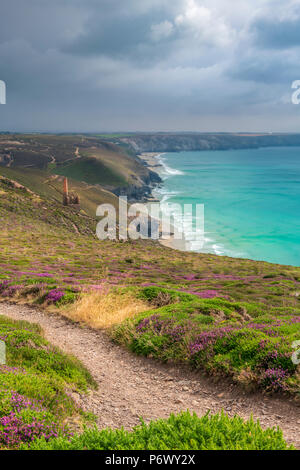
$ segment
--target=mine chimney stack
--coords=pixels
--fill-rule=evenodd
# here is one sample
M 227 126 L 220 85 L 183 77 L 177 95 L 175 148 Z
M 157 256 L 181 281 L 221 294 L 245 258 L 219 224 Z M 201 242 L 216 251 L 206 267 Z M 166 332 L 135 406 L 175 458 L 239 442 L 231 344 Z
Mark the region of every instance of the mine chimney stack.
M 64 205 L 68 205 L 69 204 L 69 200 L 68 185 L 68 181 L 67 177 L 65 177 L 63 183 L 63 203 Z

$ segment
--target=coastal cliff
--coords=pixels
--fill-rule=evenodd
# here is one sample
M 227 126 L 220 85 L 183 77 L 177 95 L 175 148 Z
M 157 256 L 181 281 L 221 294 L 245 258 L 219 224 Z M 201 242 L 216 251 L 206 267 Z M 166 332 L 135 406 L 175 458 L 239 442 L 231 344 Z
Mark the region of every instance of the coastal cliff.
M 188 151 L 211 150 L 225 150 L 280 146 L 300 146 L 300 134 L 228 134 L 182 133 L 154 133 L 152 134 L 134 134 L 117 138 L 118 142 L 137 153 L 148 152 L 165 152 Z
M 162 181 L 158 174 L 148 168 L 148 173 L 144 176 L 143 180 L 139 180 L 139 184 L 130 184 L 126 186 L 114 188 L 112 191 L 115 195 L 120 196 L 122 195 L 127 196 L 130 201 L 143 201 L 148 200 L 151 195 L 152 189 L 158 184 L 162 182 Z

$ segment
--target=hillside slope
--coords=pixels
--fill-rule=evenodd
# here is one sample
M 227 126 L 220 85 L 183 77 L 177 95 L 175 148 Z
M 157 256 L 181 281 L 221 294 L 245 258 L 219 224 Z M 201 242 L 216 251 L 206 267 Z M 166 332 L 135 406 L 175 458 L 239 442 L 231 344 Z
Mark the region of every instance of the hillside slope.
M 76 136 L 43 135 L 1 134 L 0 139 L 0 168 L 13 169 L 25 169 L 29 176 L 31 171 L 35 180 L 38 169 L 40 176 L 44 171 L 44 178 L 53 175 L 64 175 L 81 182 L 107 190 L 116 195 L 123 194 L 134 200 L 140 199 L 150 194 L 150 185 L 160 181 L 159 177 L 148 169 L 134 154 L 130 156 L 119 146 L 92 136 Z M 27 178 L 28 184 L 30 184 L 30 178 Z
M 42 170 L 17 167 L 10 168 L 0 166 L 0 176 L 16 182 L 24 186 L 45 200 L 48 204 L 53 203 L 55 207 L 61 208 L 62 198 L 63 176 L 55 175 Z M 93 185 L 69 178 L 69 186 L 71 190 L 79 195 L 80 201 L 80 215 L 87 215 L 95 221 L 96 209 L 100 204 L 107 203 L 111 204 L 117 208 L 118 206 L 118 199 L 116 195 L 98 185 Z M 67 213 L 75 211 L 70 206 Z
M 117 288 L 117 297 L 114 301 L 114 307 L 122 300 L 123 289 L 147 303 L 147 308 L 137 311 L 133 300 L 126 311 L 125 322 L 117 325 L 113 333 L 114 339 L 136 353 L 202 369 L 213 375 L 226 375 L 243 386 L 299 396 L 299 369 L 292 359 L 294 341 L 300 340 L 300 268 L 226 257 L 188 252 L 180 252 L 160 246 L 157 242 L 143 240 L 120 242 L 98 240 L 95 235 L 96 220 L 85 213 L 72 208 L 63 206 L 61 202 L 31 191 L 3 177 L 0 181 L 0 294 L 3 299 L 36 304 L 62 311 L 75 321 L 84 321 L 94 327 L 102 310 L 98 306 L 112 288 Z M 82 316 L 77 307 L 88 292 L 95 295 L 95 301 Z M 16 171 L 7 167 L 5 171 Z
M 98 386 L 97 390 L 87 396 L 76 394 L 76 401 L 86 411 L 92 411 L 97 417 L 97 423 L 100 430 L 107 426 L 114 428 L 124 427 L 127 431 L 140 423 L 139 417 L 143 417 L 146 423 L 150 421 L 168 417 L 170 413 L 177 414 L 188 409 L 201 417 L 206 415 L 209 409 L 212 413 L 221 413 L 223 408 L 232 419 L 237 412 L 241 418 L 235 418 L 237 423 L 229 440 L 230 426 L 228 421 L 225 426 L 211 426 L 209 422 L 205 431 L 195 433 L 191 422 L 187 420 L 181 423 L 180 433 L 170 431 L 170 422 L 166 430 L 166 436 L 162 436 L 162 430 L 157 430 L 157 438 L 151 448 L 171 448 L 169 442 L 175 440 L 172 444 L 185 450 L 191 445 L 197 446 L 197 436 L 203 446 L 203 435 L 205 435 L 205 448 L 233 448 L 237 447 L 245 449 L 254 445 L 249 438 L 249 428 L 246 434 L 247 443 L 243 441 L 243 426 L 240 419 L 258 418 L 263 429 L 276 426 L 280 415 L 280 426 L 288 442 L 300 447 L 300 438 L 297 426 L 299 415 L 299 409 L 294 402 L 255 394 L 246 397 L 237 386 L 233 388 L 224 382 L 214 383 L 201 374 L 177 367 L 171 364 L 162 364 L 143 358 L 134 356 L 111 342 L 105 333 L 82 327 L 56 315 L 50 315 L 37 309 L 24 306 L 1 304 L 0 310 L 11 318 L 39 323 L 42 327 L 46 337 L 50 342 L 79 358 L 92 374 Z M 98 448 L 107 443 L 107 435 L 104 443 L 100 438 L 99 431 L 90 435 L 91 443 L 86 435 L 84 441 L 84 448 L 88 445 Z M 53 446 L 40 443 L 40 448 L 51 448 L 70 449 L 67 438 L 54 443 Z M 128 445 L 120 434 L 111 436 L 110 447 L 114 449 L 119 445 Z M 281 449 L 280 443 L 269 434 L 264 443 L 268 448 Z M 82 448 L 81 440 L 77 438 L 70 448 Z M 261 435 L 257 428 L 253 438 L 260 441 L 257 446 L 264 444 L 260 440 Z M 189 435 L 183 446 L 181 442 L 185 435 L 184 428 Z M 131 447 L 137 449 L 138 442 Z M 143 450 L 147 444 L 143 442 Z

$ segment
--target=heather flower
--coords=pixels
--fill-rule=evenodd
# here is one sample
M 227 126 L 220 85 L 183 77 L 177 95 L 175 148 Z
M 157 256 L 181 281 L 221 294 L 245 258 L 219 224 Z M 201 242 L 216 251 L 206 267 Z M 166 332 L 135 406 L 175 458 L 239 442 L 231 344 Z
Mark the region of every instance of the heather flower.
M 201 332 L 193 342 L 189 346 L 189 351 L 191 356 L 192 356 L 212 345 L 216 342 L 218 338 L 222 338 L 237 329 L 231 326 L 227 326 L 222 328 L 214 329 Z
M 155 335 L 167 335 L 171 341 L 175 343 L 181 341 L 189 328 L 190 324 L 180 325 L 172 319 L 163 319 L 158 315 L 154 315 L 144 319 L 140 321 L 135 330 L 140 334 L 144 334 L 147 330 L 151 330 Z
M 0 418 L 0 444 L 5 447 L 12 448 L 17 448 L 22 443 L 27 443 L 31 442 L 37 438 L 44 437 L 46 441 L 52 438 L 58 437 L 59 433 L 63 432 L 68 435 L 68 433 L 66 429 L 59 426 L 57 423 L 53 422 L 48 423 L 45 419 L 38 419 L 34 417 L 30 423 L 26 422 L 16 413 L 13 411 L 6 416 Z
M 6 280 L 0 283 L 0 293 L 2 293 L 8 286 L 9 282 L 10 281 Z
M 55 303 L 62 299 L 65 294 L 65 292 L 61 290 L 57 289 L 52 289 L 54 290 L 50 290 L 46 296 L 46 300 L 50 303 L 56 304 Z
M 220 295 L 217 291 L 213 290 L 205 290 L 205 291 L 194 293 L 196 295 L 202 298 L 212 298 L 220 296 Z
M 264 387 L 262 388 L 267 388 L 275 391 L 280 390 L 284 390 L 285 388 L 285 381 L 289 376 L 289 372 L 281 368 L 270 368 L 263 372 L 260 381 L 260 385 Z
M 0 417 L 0 447 L 17 448 L 22 443 L 28 443 L 39 437 L 43 437 L 47 440 L 58 436 L 61 431 L 69 437 L 69 431 L 64 427 L 61 426 L 55 421 L 51 417 L 43 406 L 41 400 L 37 400 L 31 399 L 14 391 L 3 391 L 1 397 L 2 403 L 2 410 L 5 410 L 5 415 Z M 6 402 L 8 406 L 3 406 Z M 29 409 L 29 414 L 25 411 Z
M 198 292 L 191 290 L 181 289 L 180 292 L 185 292 L 183 293 L 191 294 L 204 299 L 208 299 L 217 297 L 221 297 L 221 295 L 218 291 L 214 290 L 206 290 L 199 292 Z
M 25 287 L 22 285 L 11 285 L 9 286 L 1 292 L 2 296 L 7 297 L 13 297 L 17 292 L 17 291 L 22 289 Z

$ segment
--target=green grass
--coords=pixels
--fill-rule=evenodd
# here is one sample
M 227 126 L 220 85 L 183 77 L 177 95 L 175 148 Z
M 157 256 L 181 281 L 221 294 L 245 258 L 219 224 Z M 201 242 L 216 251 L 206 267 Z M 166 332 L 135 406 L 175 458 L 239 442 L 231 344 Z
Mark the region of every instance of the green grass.
M 164 361 L 190 364 L 193 368 L 200 368 L 214 375 L 228 375 L 247 388 L 259 388 L 269 391 L 288 392 L 299 396 L 299 377 L 296 364 L 292 362 L 293 342 L 300 339 L 300 317 L 296 314 L 288 315 L 284 309 L 280 312 L 258 309 L 256 305 L 230 301 L 221 298 L 207 299 L 199 299 L 194 295 L 178 293 L 163 288 L 160 294 L 159 288 L 149 287 L 142 290 L 138 295 L 154 303 L 156 307 L 112 328 L 111 335 L 116 342 L 124 345 L 137 354 L 156 358 Z M 170 305 L 163 304 L 169 299 Z M 163 306 L 157 307 L 160 300 Z
M 51 290 L 63 291 L 62 301 L 56 302 L 56 308 L 63 309 L 65 304 L 74 302 L 80 294 L 92 289 L 128 288 L 137 290 L 137 295 L 149 303 L 149 311 L 141 317 L 120 326 L 115 332 L 115 339 L 138 353 L 157 357 L 163 360 L 187 363 L 215 374 L 227 375 L 243 384 L 269 390 L 275 389 L 299 395 L 299 378 L 291 363 L 292 341 L 300 339 L 297 319 L 300 315 L 300 268 L 206 254 L 184 253 L 165 248 L 154 242 L 141 240 L 118 243 L 98 240 L 95 236 L 96 220 L 70 208 L 63 207 L 59 201 L 35 194 L 13 187 L 7 179 L 0 181 L 0 291 L 3 299 L 48 305 L 47 296 Z M 209 347 L 191 354 L 199 336 L 207 333 L 219 335 L 222 327 L 234 329 L 227 335 L 209 342 Z M 141 333 L 137 329 L 144 318 L 158 317 L 157 322 L 162 322 L 162 333 L 154 331 L 154 322 Z M 173 341 L 168 330 L 172 328 L 183 329 L 179 341 Z M 271 332 L 251 326 L 252 322 L 271 326 Z M 41 186 L 41 175 L 34 180 L 36 187 Z M 106 154 L 100 157 L 107 162 L 110 158 Z M 278 377 L 269 376 L 271 368 Z M 112 168 L 117 160 L 109 162 Z M 30 176 L 24 170 L 24 179 Z M 284 370 L 284 379 L 279 377 Z M 272 358 L 272 352 L 279 357 Z
M 61 206 L 58 181 L 50 185 L 43 179 L 44 172 L 37 170 L 32 180 L 33 172 L 14 168 L 0 168 L 6 178 L 18 180 L 36 193 L 13 187 L 8 179 L 0 179 L 0 294 L 2 299 L 47 305 L 47 294 L 52 290 L 63 291 L 63 298 L 55 306 L 59 310 L 89 289 L 114 288 L 132 289 L 137 296 L 149 303 L 149 311 L 117 327 L 113 334 L 115 339 L 137 353 L 179 363 L 187 364 L 213 374 L 226 375 L 248 387 L 254 387 L 269 391 L 282 391 L 299 395 L 299 378 L 291 360 L 292 342 L 300 338 L 298 324 L 300 313 L 300 268 L 204 254 L 176 252 L 151 241 L 130 241 L 122 243 L 97 240 L 95 236 L 95 219 L 84 213 Z M 12 412 L 11 397 L 5 393 L 15 392 L 43 407 L 46 422 L 55 423 L 56 430 L 61 437 L 52 445 L 66 445 L 65 431 L 61 431 L 62 421 L 70 419 L 79 412 L 69 394 L 70 391 L 84 391 L 94 384 L 87 372 L 76 360 L 65 355 L 44 340 L 38 327 L 19 322 L 15 323 L 0 317 L 0 336 L 7 337 L 9 366 L 0 370 L 0 386 L 2 409 L 0 418 Z M 102 442 L 116 442 L 115 431 L 87 431 L 81 436 L 76 436 L 70 445 L 107 445 Z M 184 441 L 154 443 L 156 436 L 148 435 L 147 440 L 132 441 L 134 433 L 125 434 L 123 445 L 179 446 L 187 445 Z M 41 420 L 40 411 L 28 407 L 20 410 L 19 420 Z M 86 196 L 93 208 L 97 202 L 97 193 L 87 189 Z M 210 335 L 207 347 L 199 348 L 206 334 Z M 281 448 L 274 433 L 268 442 Z M 85 195 L 84 183 L 72 182 Z M 65 144 L 70 151 L 73 144 L 66 137 Z M 49 136 L 40 137 L 42 142 L 48 143 Z M 269 373 L 270 369 L 276 369 L 278 376 Z M 213 441 L 211 445 L 223 445 L 220 438 L 217 444 Z M 117 163 L 117 159 L 110 163 L 112 169 Z M 195 446 L 207 445 L 200 440 Z M 228 332 L 219 334 L 226 327 Z M 263 327 L 253 327 L 253 323 Z M 106 198 L 104 190 L 101 197 Z
M 43 338 L 40 326 L 23 321 L 15 321 L 0 315 L 0 339 L 6 343 L 6 365 L 0 366 L 0 448 L 18 448 L 22 442 L 29 442 L 34 437 L 43 435 L 47 436 L 64 435 L 69 435 L 69 430 L 63 425 L 67 421 L 71 421 L 77 417 L 83 424 L 85 415 L 74 402 L 71 396 L 71 392 L 85 393 L 89 389 L 95 387 L 95 383 L 90 374 L 76 358 L 63 353 Z
M 143 423 L 130 432 L 123 429 L 117 430 L 106 429 L 101 431 L 94 429 L 90 429 L 81 434 L 68 439 L 61 437 L 47 442 L 43 439 L 36 440 L 29 448 L 36 450 L 288 450 L 292 450 L 294 446 L 288 446 L 283 438 L 282 433 L 279 429 L 271 429 L 263 430 L 259 423 L 252 420 L 245 422 L 237 416 L 230 418 L 225 415 L 212 415 L 208 414 L 200 418 L 195 414 L 192 415 L 188 412 L 183 412 L 177 416 L 171 415 L 168 419 L 153 421 L 148 425 Z M 28 449 L 28 446 L 23 446 L 22 449 Z
M 76 358 L 67 356 L 52 345 L 41 336 L 31 329 L 25 328 L 23 323 L 19 324 L 4 317 L 0 316 L 0 335 L 4 337 L 7 349 L 7 356 L 8 364 L 12 367 L 24 368 L 34 373 L 46 375 L 51 379 L 69 383 L 77 389 L 86 390 L 88 386 L 94 385 L 92 377 Z
M 52 174 L 68 176 L 79 182 L 84 182 L 88 185 L 100 185 L 107 190 L 114 192 L 121 187 L 125 187 L 129 184 L 138 189 L 150 182 L 150 172 L 140 160 L 133 155 L 129 156 L 127 151 L 120 146 L 98 136 L 71 135 L 67 136 L 59 135 L 0 135 L 0 154 L 6 154 L 6 149 L 9 142 L 11 160 L 9 168 L 5 160 L 0 166 L 3 175 L 17 174 L 16 181 L 20 182 L 31 188 L 32 183 L 31 178 L 27 178 L 27 185 L 23 173 L 23 169 L 28 177 L 31 173 L 34 181 L 37 175 L 44 176 L 41 185 L 35 185 L 35 190 L 39 193 L 43 188 L 44 183 Z M 113 197 L 112 193 L 106 193 L 108 200 Z M 48 181 L 48 193 L 52 189 Z M 102 192 L 97 187 L 94 192 Z
M 0 315 L 0 338 L 6 341 L 8 366 L 0 366 L 0 449 L 45 450 L 221 450 L 275 450 L 294 449 L 287 445 L 279 429 L 262 429 L 259 423 L 252 420 L 245 422 L 237 416 L 232 419 L 225 415 L 206 415 L 200 418 L 196 415 L 184 412 L 177 416 L 172 415 L 168 418 L 152 422 L 148 425 L 143 423 L 132 431 L 106 429 L 100 430 L 94 427 L 86 428 L 82 434 L 70 435 L 72 417 L 80 415 L 82 422 L 90 418 L 80 411 L 70 396 L 70 391 L 83 391 L 94 386 L 93 379 L 84 367 L 75 358 L 65 355 L 43 338 L 40 326 L 23 321 L 15 321 Z M 63 425 L 67 421 L 70 426 Z
M 0 166 L 0 175 L 6 178 L 14 180 L 25 186 L 43 199 L 44 205 L 52 205 L 52 212 L 54 208 L 59 212 L 61 211 L 63 176 L 56 177 L 53 168 L 48 171 L 43 171 L 35 169 L 22 168 L 8 168 Z M 116 196 L 110 192 L 101 188 L 100 186 L 91 186 L 86 183 L 69 178 L 69 189 L 79 195 L 81 211 L 81 221 L 85 220 L 86 224 L 96 226 L 95 216 L 98 205 L 105 203 L 109 203 L 118 209 L 118 200 Z M 68 212 L 72 218 L 73 214 L 69 207 L 67 211 L 63 209 L 65 216 Z M 31 198 L 27 193 L 27 199 Z M 34 204 L 38 204 L 37 198 Z M 93 233 L 95 232 L 95 228 L 93 228 Z
M 127 184 L 126 180 L 119 175 L 119 174 L 103 164 L 102 162 L 96 159 L 91 157 L 92 158 L 82 158 L 64 164 L 53 169 L 53 173 L 70 177 L 75 180 L 84 181 L 90 184 L 98 184 L 106 186 L 126 186 Z

